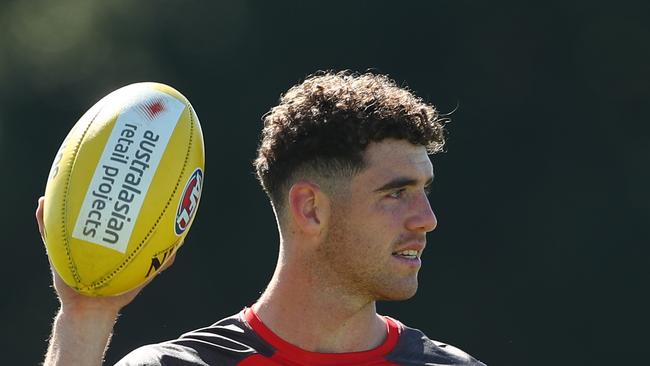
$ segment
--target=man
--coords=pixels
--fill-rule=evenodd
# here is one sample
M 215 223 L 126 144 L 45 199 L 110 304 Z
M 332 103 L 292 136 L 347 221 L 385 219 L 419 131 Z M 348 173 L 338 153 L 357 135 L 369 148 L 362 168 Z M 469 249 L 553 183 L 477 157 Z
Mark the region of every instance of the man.
M 272 204 L 280 232 L 279 257 L 274 275 L 266 290 L 253 306 L 208 327 L 185 334 L 176 340 L 142 347 L 128 354 L 119 365 L 484 365 L 455 347 L 430 340 L 418 330 L 406 326 L 394 319 L 376 314 L 376 300 L 406 300 L 415 294 L 418 284 L 417 276 L 428 232 L 436 228 L 436 218 L 425 195 L 434 176 L 428 154 L 439 152 L 444 144 L 444 122 L 434 108 L 382 75 L 341 73 L 318 74 L 291 88 L 264 118 L 264 127 L 255 166 L 258 177 Z M 100 364 L 118 312 L 135 297 L 139 289 L 114 298 L 87 298 L 72 291 L 54 274 L 54 282 L 61 301 L 61 309 L 56 319 L 45 365 L 83 365 Z M 36 214 L 41 223 L 42 199 Z

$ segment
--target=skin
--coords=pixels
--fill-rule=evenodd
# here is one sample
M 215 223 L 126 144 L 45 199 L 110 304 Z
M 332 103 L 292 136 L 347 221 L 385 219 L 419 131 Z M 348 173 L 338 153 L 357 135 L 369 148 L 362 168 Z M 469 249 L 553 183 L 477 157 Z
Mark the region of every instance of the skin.
M 426 196 L 426 188 L 433 180 L 433 169 L 425 148 L 400 140 L 388 139 L 369 145 L 364 153 L 365 169 L 348 181 L 337 183 L 335 189 L 322 190 L 317 178 L 298 181 L 291 186 L 283 212 L 277 212 L 280 235 L 280 251 L 275 272 L 267 288 L 253 307 L 256 313 L 271 330 L 285 340 L 307 351 L 334 353 L 365 351 L 379 346 L 386 338 L 386 324 L 376 312 L 376 300 L 404 300 L 414 295 L 418 285 L 417 276 L 420 266 L 419 256 L 424 248 L 427 232 L 434 230 L 437 222 Z M 134 299 L 142 287 L 114 298 L 90 298 L 78 294 L 64 284 L 53 270 L 54 286 L 61 302 L 44 365 L 100 365 L 119 311 Z M 395 253 L 405 249 L 419 250 L 417 258 L 406 259 Z M 42 232 L 42 198 L 35 214 Z
M 117 296 L 107 297 L 90 297 L 81 295 L 65 284 L 63 280 L 51 266 L 51 271 L 53 279 L 53 286 L 60 302 L 60 308 L 55 318 L 46 356 L 43 366 L 56 365 L 101 365 L 111 336 L 112 330 L 120 310 L 134 299 L 146 285 L 149 281 L 133 290 Z M 43 218 L 44 198 L 40 196 L 35 214 L 42 240 L 45 244 Z M 168 268 L 175 260 L 175 254 L 160 270 Z
M 424 147 L 413 145 L 405 141 L 385 140 L 369 145 L 364 156 L 367 167 L 335 194 L 326 194 L 316 183 L 309 181 L 296 182 L 288 194 L 288 215 L 279 215 L 285 218 L 281 224 L 281 250 L 275 273 L 267 289 L 253 308 L 264 323 L 283 339 L 308 351 L 325 352 L 353 352 L 371 349 L 381 344 L 386 335 L 385 325 L 376 312 L 375 300 L 402 300 L 413 296 L 417 289 L 417 274 L 420 267 L 419 259 L 406 261 L 395 256 L 394 252 L 405 247 L 422 248 L 426 240 L 425 234 L 435 228 L 437 223 L 424 190 L 433 178 L 433 168 Z

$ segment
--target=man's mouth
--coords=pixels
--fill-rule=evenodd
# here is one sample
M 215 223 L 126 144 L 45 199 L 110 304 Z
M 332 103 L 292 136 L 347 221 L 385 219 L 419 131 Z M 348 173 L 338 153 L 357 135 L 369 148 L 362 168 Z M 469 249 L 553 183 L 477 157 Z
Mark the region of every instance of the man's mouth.
M 415 259 L 419 258 L 419 251 L 415 250 L 402 250 L 404 251 L 400 251 L 392 253 L 395 256 L 402 257 L 408 259 Z

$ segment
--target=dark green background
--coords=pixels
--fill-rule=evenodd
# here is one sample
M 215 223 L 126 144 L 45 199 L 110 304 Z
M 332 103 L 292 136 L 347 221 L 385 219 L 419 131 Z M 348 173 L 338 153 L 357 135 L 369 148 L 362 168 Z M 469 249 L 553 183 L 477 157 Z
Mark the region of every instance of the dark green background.
M 650 121 L 650 6 L 648 2 L 562 1 L 525 2 L 517 1 L 295 1 L 37 1 L 4 1 L 0 6 L 0 150 L 2 201 L 3 263 L 0 274 L 4 282 L 1 341 L 4 365 L 40 363 L 58 303 L 51 290 L 47 261 L 33 219 L 36 198 L 43 192 L 49 166 L 65 134 L 87 108 L 108 92 L 132 82 L 152 80 L 171 84 L 190 98 L 202 122 L 207 158 L 205 187 L 196 222 L 176 262 L 123 312 L 106 359 L 112 363 L 138 345 L 164 340 L 209 323 L 251 304 L 263 289 L 275 265 L 277 237 L 271 210 L 250 169 L 263 115 L 283 91 L 312 72 L 323 69 L 373 70 L 387 73 L 452 115 L 447 153 L 434 158 L 436 179 L 431 200 L 440 225 L 429 237 L 418 295 L 407 302 L 380 304 L 381 311 L 424 330 L 430 337 L 457 345 L 490 365 L 603 365 L 646 364 L 648 288 Z

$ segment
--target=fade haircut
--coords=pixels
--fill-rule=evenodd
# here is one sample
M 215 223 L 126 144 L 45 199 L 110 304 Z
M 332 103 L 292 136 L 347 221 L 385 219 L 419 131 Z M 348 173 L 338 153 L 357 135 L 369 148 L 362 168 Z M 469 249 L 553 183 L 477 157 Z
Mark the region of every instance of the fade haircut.
M 448 119 L 441 118 L 435 108 L 403 87 L 396 86 L 395 81 L 384 75 L 368 73 L 360 74 L 344 71 L 340 72 L 323 72 L 310 76 L 303 82 L 290 88 L 280 99 L 280 103 L 263 116 L 264 123 L 257 157 L 254 163 L 257 176 L 274 207 L 282 208 L 286 193 L 295 179 L 304 174 L 317 175 L 324 178 L 351 178 L 364 168 L 363 153 L 370 142 L 379 142 L 387 138 L 406 140 L 415 145 L 425 146 L 429 154 L 440 152 L 444 145 L 444 125 Z

